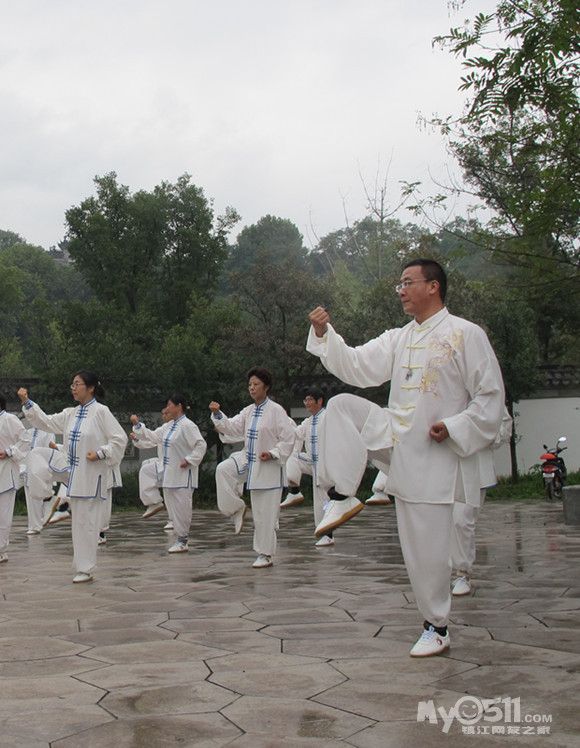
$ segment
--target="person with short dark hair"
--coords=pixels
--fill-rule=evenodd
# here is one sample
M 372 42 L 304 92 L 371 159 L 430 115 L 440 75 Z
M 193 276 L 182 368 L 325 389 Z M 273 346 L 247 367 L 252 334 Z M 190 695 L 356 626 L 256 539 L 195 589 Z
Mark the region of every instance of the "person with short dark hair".
M 112 488 L 122 485 L 120 467 L 128 437 L 107 406 L 100 401 L 104 396 L 104 390 L 97 376 L 88 370 L 78 370 L 73 377 L 71 392 L 77 405 L 49 416 L 30 399 L 25 388 L 18 389 L 24 415 L 33 427 L 64 436 L 64 450 L 41 448 L 28 452 L 27 463 L 29 486 L 32 496 L 41 499 L 49 494 L 54 480 L 66 484 L 66 497 L 71 506 L 72 514 L 73 563 L 76 573 L 73 583 L 91 582 L 93 578 L 92 572 L 95 566 L 99 533 L 107 523 L 106 518 L 110 513 Z
M 485 332 L 477 325 L 449 313 L 444 304 L 447 281 L 443 268 L 432 259 L 407 262 L 396 290 L 405 312 L 415 318 L 407 326 L 390 330 L 360 346 L 350 348 L 332 328 L 328 312 L 320 306 L 310 313 L 311 328 L 306 349 L 319 357 L 326 368 L 348 384 L 360 387 L 378 386 L 390 380 L 389 405 L 386 409 L 356 395 L 342 394 L 330 399 L 327 405 L 324 466 L 333 487 L 329 490 L 329 506 L 315 533 L 318 537 L 355 516 L 364 506 L 355 496 L 369 459 L 388 476 L 385 491 L 396 497 L 396 514 L 402 551 L 417 605 L 425 620 L 423 633 L 409 654 L 414 657 L 437 655 L 450 647 L 448 624 L 451 603 L 449 554 L 453 503 L 461 500 L 478 507 L 480 500 L 480 480 L 477 453 L 490 447 L 497 435 L 503 418 L 505 393 L 500 367 Z
M 20 485 L 20 455 L 16 447 L 25 430 L 23 425 L 18 417 L 6 411 L 7 397 L 4 393 L 0 391 L 0 563 L 8 561 L 7 551 L 9 543 L 9 538 L 12 522 L 16 492 Z
M 216 467 L 216 481 L 218 508 L 224 515 L 233 519 L 235 532 L 239 534 L 243 528 L 247 507 L 241 495 L 241 487 L 245 484 L 250 493 L 251 504 L 254 523 L 254 549 L 258 556 L 253 565 L 254 569 L 272 566 L 277 544 L 276 529 L 279 514 L 281 494 L 286 483 L 285 464 L 292 451 L 295 439 L 293 426 L 284 408 L 272 400 L 269 395 L 273 380 L 272 375 L 265 367 L 251 367 L 246 376 L 250 395 L 254 403 L 246 407 L 236 416 L 229 418 L 221 411 L 219 402 L 210 402 L 211 420 L 216 430 L 227 437 L 244 441 L 244 449 L 231 455 Z
M 150 443 L 164 446 L 159 467 L 159 480 L 174 528 L 175 541 L 167 551 L 172 554 L 189 551 L 188 540 L 192 517 L 192 500 L 194 491 L 198 484 L 198 469 L 208 447 L 197 425 L 186 416 L 187 402 L 184 394 L 176 393 L 168 398 L 164 411 L 164 417 L 167 422 L 155 430 L 148 429 L 135 414 L 131 416 L 134 434 Z

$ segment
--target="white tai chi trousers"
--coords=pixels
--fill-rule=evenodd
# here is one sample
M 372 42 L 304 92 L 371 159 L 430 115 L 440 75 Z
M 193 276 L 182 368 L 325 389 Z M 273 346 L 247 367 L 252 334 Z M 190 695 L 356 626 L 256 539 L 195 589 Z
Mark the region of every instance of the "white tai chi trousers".
M 170 507 L 160 492 L 161 484 L 158 472 L 158 466 L 159 462 L 157 458 L 150 458 L 143 461 L 139 473 L 139 493 L 140 499 L 145 506 L 150 506 L 164 502 L 170 520 L 173 520 Z
M 482 489 L 480 493 L 480 507 L 457 502 L 453 506 L 453 525 L 450 546 L 450 558 L 452 569 L 468 576 L 471 575 L 476 553 L 475 528 L 478 517 L 486 495 L 486 490 Z
M 324 430 L 322 465 L 324 469 L 324 480 L 335 487 L 338 493 L 348 496 L 355 496 L 369 461 L 381 463 L 376 467 L 387 469 L 390 463 L 391 451 L 390 445 L 379 451 L 371 451 L 367 449 L 362 434 L 371 413 L 381 407 L 363 398 L 348 394 L 342 394 L 329 399 L 326 410 L 326 417 L 322 425 Z
M 11 528 L 14 510 L 14 506 L 16 493 L 16 489 L 11 489 L 0 494 L 0 554 L 7 550 L 9 543 L 9 536 Z
M 397 498 L 395 502 L 399 537 L 406 567 L 418 608 L 425 619 L 435 626 L 447 626 L 451 606 L 450 581 L 451 565 L 449 559 L 449 546 L 452 527 L 452 518 L 453 504 L 417 502 L 408 502 Z
M 43 527 L 44 501 L 33 499 L 30 495 L 30 491 L 26 485 L 24 488 L 26 502 L 28 521 L 28 530 L 41 531 Z M 49 498 L 52 494 L 45 498 Z
M 73 550 L 73 568 L 78 572 L 90 573 L 96 565 L 98 537 L 100 529 L 106 522 L 107 504 L 111 504 L 110 496 L 106 501 L 99 497 L 93 498 L 73 498 L 69 499 L 71 507 L 71 515 Z
M 269 489 L 254 489 L 250 491 L 251 504 L 254 526 L 253 547 L 256 553 L 271 556 L 275 554 L 277 542 L 276 529 L 279 516 L 282 487 Z M 246 471 L 240 474 L 234 460 L 229 458 L 218 464 L 216 471 L 216 481 L 218 508 L 223 515 L 230 517 L 245 506 L 245 501 L 241 498 L 246 475 Z
M 174 533 L 178 539 L 184 540 L 188 538 L 192 519 L 192 500 L 194 489 L 190 487 L 188 488 L 164 488 L 164 497 L 168 513 L 173 522 L 174 528 Z
M 164 502 L 160 492 L 160 483 L 157 469 L 158 461 L 155 457 L 143 461 L 139 471 L 139 495 L 140 499 L 145 506 L 150 506 Z
M 450 580 L 450 542 L 453 504 L 436 502 L 431 503 L 406 501 L 396 498 L 396 509 L 399 537 L 406 567 L 418 608 L 425 620 L 436 626 L 447 626 L 451 605 Z M 326 470 L 326 477 L 340 494 L 355 496 L 369 460 L 375 460 L 387 470 L 390 463 L 391 448 L 378 451 L 367 450 L 362 433 L 368 425 L 369 415 L 380 406 L 354 395 L 340 395 L 329 400 L 325 417 L 324 463 Z
M 296 451 L 288 458 L 286 465 L 286 476 L 289 484 L 299 486 L 302 474 L 314 475 L 314 464 L 298 458 Z M 315 485 L 313 480 L 313 506 L 315 527 L 319 524 L 323 517 L 324 513 L 324 507 L 328 499 L 327 491 L 331 486 L 331 484 L 319 485 Z

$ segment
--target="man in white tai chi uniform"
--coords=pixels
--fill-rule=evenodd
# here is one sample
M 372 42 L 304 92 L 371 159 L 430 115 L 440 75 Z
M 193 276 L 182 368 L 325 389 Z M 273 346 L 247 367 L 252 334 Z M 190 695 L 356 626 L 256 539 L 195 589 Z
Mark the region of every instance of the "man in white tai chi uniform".
M 504 388 L 499 364 L 484 331 L 475 324 L 451 315 L 444 305 L 447 281 L 443 268 L 433 260 L 413 260 L 404 269 L 397 289 L 404 311 L 415 319 L 404 327 L 385 331 L 381 336 L 353 349 L 331 327 L 328 312 L 320 306 L 310 314 L 311 327 L 307 349 L 320 358 L 327 369 L 345 382 L 358 387 L 377 386 L 390 380 L 389 408 L 385 409 L 363 398 L 347 394 L 331 398 L 327 404 L 324 462 L 327 475 L 335 487 L 329 491 L 330 501 L 324 517 L 315 530 L 317 537 L 340 525 L 363 508 L 355 495 L 369 459 L 388 474 L 386 492 L 395 496 L 399 536 L 404 559 L 418 607 L 425 620 L 423 633 L 410 652 L 413 657 L 436 655 L 447 649 L 451 642 L 447 628 L 451 603 L 449 554 L 453 504 L 457 500 L 479 506 L 480 480 L 477 452 L 491 446 L 500 428 L 504 405 Z
M 316 527 L 324 517 L 324 509 L 327 502 L 327 490 L 331 487 L 325 480 L 323 467 L 320 463 L 320 454 L 322 447 L 321 435 L 324 430 L 325 404 L 325 396 L 318 387 L 312 386 L 306 390 L 304 404 L 311 415 L 295 428 L 296 438 L 295 448 L 286 464 L 286 473 L 289 489 L 286 499 L 282 502 L 281 507 L 287 507 L 302 501 L 304 497 L 299 488 L 302 474 L 312 475 L 314 522 Z M 316 547 L 326 547 L 334 545 L 335 541 L 331 530 L 328 534 L 322 535 L 316 543 Z

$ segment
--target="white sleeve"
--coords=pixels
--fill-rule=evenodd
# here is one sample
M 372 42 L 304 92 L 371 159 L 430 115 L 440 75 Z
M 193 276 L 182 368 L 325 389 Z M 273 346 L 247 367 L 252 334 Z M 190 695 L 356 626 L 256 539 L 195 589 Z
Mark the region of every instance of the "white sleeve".
M 388 331 L 361 346 L 349 347 L 329 323 L 326 334 L 321 338 L 317 337 L 313 327 L 311 327 L 306 347 L 307 351 L 319 357 L 326 369 L 344 382 L 351 385 L 361 387 L 378 386 L 391 379 L 394 347 L 391 341 L 392 331 Z

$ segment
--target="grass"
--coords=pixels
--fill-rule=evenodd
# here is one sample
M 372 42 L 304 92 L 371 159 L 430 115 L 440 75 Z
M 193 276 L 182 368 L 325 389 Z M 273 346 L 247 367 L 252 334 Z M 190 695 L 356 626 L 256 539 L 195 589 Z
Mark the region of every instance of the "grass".
M 510 478 L 500 478 L 497 485 L 487 490 L 487 500 L 515 500 L 532 499 L 543 500 L 545 495 L 541 474 L 538 472 L 525 474 L 519 477 L 518 483 L 514 484 Z M 569 473 L 567 481 L 567 485 L 575 485 L 580 484 L 580 471 Z

